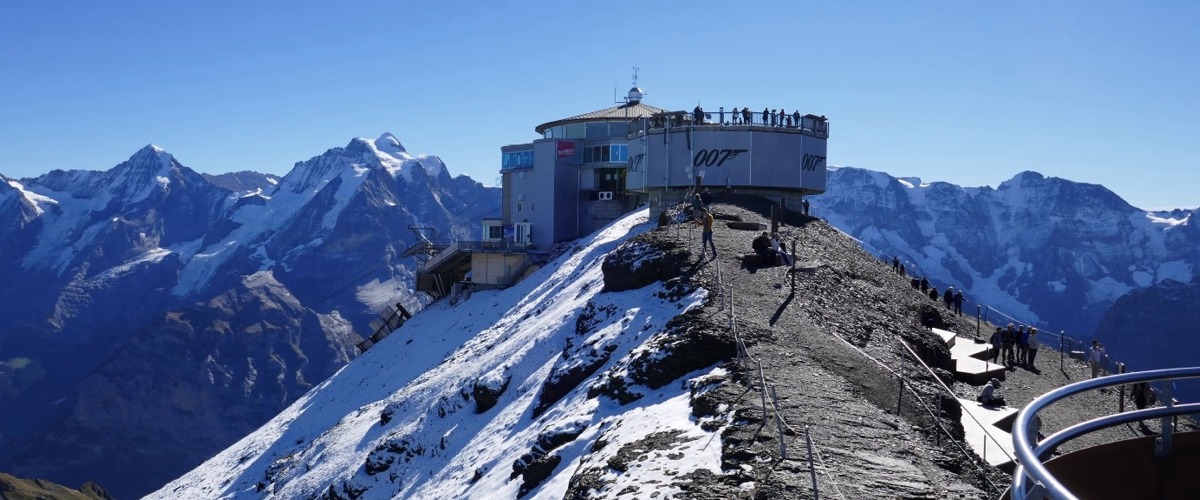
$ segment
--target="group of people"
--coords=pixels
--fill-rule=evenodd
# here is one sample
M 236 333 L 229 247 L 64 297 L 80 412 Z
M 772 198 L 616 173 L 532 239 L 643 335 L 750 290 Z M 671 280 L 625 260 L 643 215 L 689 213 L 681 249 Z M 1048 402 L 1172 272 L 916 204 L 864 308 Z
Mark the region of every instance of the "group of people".
M 1032 371 L 1036 372 L 1035 364 L 1036 354 L 1040 347 L 1037 328 L 1020 325 L 1014 328 L 1014 324 L 1009 323 L 1006 328 L 997 328 L 990 338 L 992 362 L 997 362 L 997 358 L 1003 358 L 1007 367 L 1015 364 L 1019 364 L 1027 367 Z
M 798 128 L 802 126 L 802 116 L 797 109 L 789 115 L 783 108 L 777 109 L 764 108 L 761 113 L 752 111 L 745 107 L 739 109 L 735 107 L 726 112 L 723 107 L 718 113 L 718 123 L 723 124 L 727 123 L 725 116 L 728 112 L 729 118 L 728 123 L 734 125 L 748 125 L 756 123 L 777 127 Z M 706 113 L 701 106 L 697 104 L 692 113 L 692 119 L 695 124 L 705 124 Z M 655 121 L 655 125 L 661 126 L 662 121 Z M 762 122 L 757 122 L 760 118 Z
M 786 250 L 786 245 L 780 241 L 778 233 L 769 233 L 764 231 L 761 235 L 755 238 L 752 242 L 752 250 L 763 259 L 761 260 L 768 265 L 773 265 L 777 260 L 781 260 L 786 265 L 791 265 L 791 259 Z
M 946 289 L 944 293 L 939 293 L 938 289 L 930 284 L 927 278 L 923 277 L 919 279 L 914 277 L 909 281 L 912 288 L 920 290 L 922 294 L 927 295 L 932 301 L 942 300 L 946 308 L 951 310 L 961 317 L 962 311 L 962 305 L 965 299 L 961 290 L 956 290 L 951 286 Z M 902 274 L 904 273 L 904 267 L 899 262 L 898 258 L 893 258 L 893 269 Z

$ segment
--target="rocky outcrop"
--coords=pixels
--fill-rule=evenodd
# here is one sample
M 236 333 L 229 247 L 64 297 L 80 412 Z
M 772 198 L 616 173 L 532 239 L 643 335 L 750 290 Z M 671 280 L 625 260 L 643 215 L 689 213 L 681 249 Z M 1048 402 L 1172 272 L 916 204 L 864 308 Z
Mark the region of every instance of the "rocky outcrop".
M 112 496 L 101 487 L 91 482 L 85 482 L 79 489 L 72 489 L 48 481 L 37 479 L 23 479 L 4 473 L 0 473 L 0 498 L 7 500 L 113 500 Z

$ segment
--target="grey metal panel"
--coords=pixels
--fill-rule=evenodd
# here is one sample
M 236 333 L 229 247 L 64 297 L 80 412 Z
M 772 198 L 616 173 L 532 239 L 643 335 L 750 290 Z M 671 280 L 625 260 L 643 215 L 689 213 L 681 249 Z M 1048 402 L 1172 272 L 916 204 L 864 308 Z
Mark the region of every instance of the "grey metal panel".
M 814 192 L 824 192 L 826 185 L 827 140 L 795 132 L 760 130 L 700 130 L 674 129 L 667 133 L 648 134 L 646 141 L 635 140 L 630 142 L 630 170 L 627 183 L 628 188 L 641 190 L 665 187 L 684 188 L 691 186 L 695 175 L 703 174 L 703 184 L 714 186 L 755 187 Z

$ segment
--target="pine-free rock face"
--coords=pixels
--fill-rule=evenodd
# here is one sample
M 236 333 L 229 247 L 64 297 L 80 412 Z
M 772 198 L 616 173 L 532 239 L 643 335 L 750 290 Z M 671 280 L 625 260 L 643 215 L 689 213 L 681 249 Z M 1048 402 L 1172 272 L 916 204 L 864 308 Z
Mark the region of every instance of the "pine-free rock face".
M 298 164 L 282 179 L 250 173 L 206 177 L 193 171 L 162 149 L 149 145 L 109 171 L 55 171 L 33 179 L 4 179 L 0 190 L 0 286 L 0 407 L 23 410 L 0 412 L 0 469 L 71 484 L 95 479 L 121 498 L 137 497 L 190 468 L 253 429 L 354 357 L 354 343 L 384 304 L 400 302 L 417 311 L 424 300 L 409 293 L 415 262 L 395 258 L 416 239 L 409 226 L 431 226 L 443 234 L 464 237 L 474 234 L 476 217 L 498 210 L 500 193 L 462 176 L 453 179 L 437 157 L 409 155 L 394 136 L 387 134 L 377 139 L 359 139 Z

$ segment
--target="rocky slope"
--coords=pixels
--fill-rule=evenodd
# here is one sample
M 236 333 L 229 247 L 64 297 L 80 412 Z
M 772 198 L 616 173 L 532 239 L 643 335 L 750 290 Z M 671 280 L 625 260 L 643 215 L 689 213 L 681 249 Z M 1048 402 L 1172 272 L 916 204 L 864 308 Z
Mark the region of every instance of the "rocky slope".
M 0 294 L 0 405 L 22 411 L 0 413 L 0 469 L 69 484 L 96 479 L 121 498 L 142 494 L 195 465 L 267 420 L 354 357 L 354 344 L 384 304 L 402 302 L 417 310 L 423 301 L 409 292 L 415 262 L 396 257 L 417 238 L 409 228 L 422 225 L 458 237 L 474 234 L 479 216 L 499 208 L 499 193 L 463 176 L 452 177 L 437 156 L 411 155 L 387 133 L 376 139 L 360 138 L 297 165 L 282 180 L 245 173 L 206 179 L 158 147 L 148 146 L 109 171 L 56 171 L 33 179 L 7 180 L 0 186 L 0 228 Z

